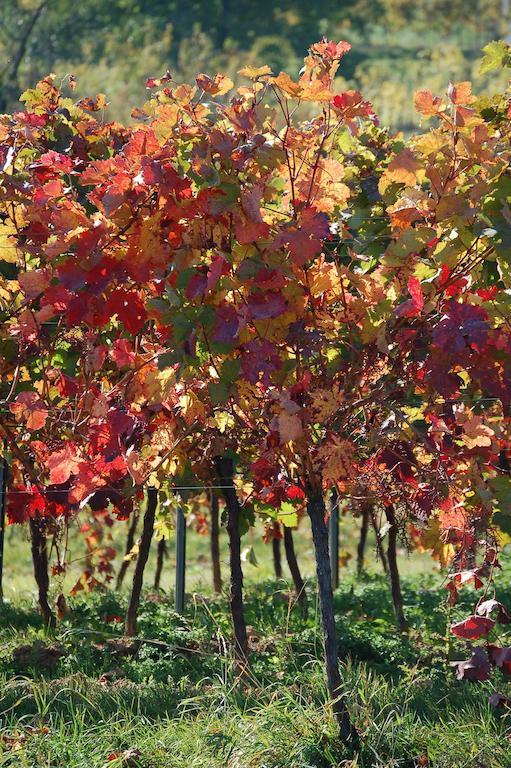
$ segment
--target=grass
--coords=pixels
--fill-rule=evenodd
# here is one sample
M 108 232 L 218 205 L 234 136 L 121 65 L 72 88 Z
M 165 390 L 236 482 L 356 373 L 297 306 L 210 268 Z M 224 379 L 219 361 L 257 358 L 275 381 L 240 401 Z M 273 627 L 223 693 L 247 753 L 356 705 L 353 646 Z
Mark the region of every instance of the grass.
M 7 528 L 4 568 L 4 594 L 8 600 L 16 602 L 29 596 L 35 596 L 35 590 L 27 531 L 27 527 L 14 525 Z M 190 531 L 187 536 L 187 590 L 192 591 L 206 592 L 210 590 L 211 579 L 209 537 Z M 244 564 L 245 583 L 254 584 L 273 578 L 271 547 L 263 542 L 261 529 L 255 526 L 243 538 L 243 547 L 246 551 L 252 547 L 257 563 L 255 567 L 247 558 Z M 77 526 L 71 528 L 68 559 L 72 564 L 64 578 L 52 580 L 54 593 L 62 589 L 66 593 L 79 577 L 84 566 L 85 542 Z M 304 519 L 294 537 L 297 554 L 304 577 L 311 579 L 314 575 L 314 559 L 312 537 L 308 521 Z M 359 522 L 349 517 L 341 517 L 340 525 L 341 543 L 341 557 L 345 559 L 347 570 L 353 573 Z M 432 568 L 430 555 L 415 553 L 409 557 L 402 548 L 400 559 L 400 570 L 402 574 L 430 573 Z M 161 586 L 166 592 L 174 586 L 175 544 L 173 535 L 168 542 L 168 556 L 164 568 Z M 119 553 L 114 566 L 118 566 L 125 547 L 127 523 L 115 523 L 112 529 L 112 543 Z M 381 573 L 381 566 L 375 552 L 373 532 L 368 537 L 366 569 L 369 573 Z M 228 572 L 228 546 L 226 532 L 221 528 L 220 547 L 223 573 Z M 153 584 L 156 559 L 156 545 L 152 549 L 146 571 L 146 584 Z M 131 571 L 128 571 L 124 587 L 129 588 Z M 285 570 L 285 558 L 282 544 L 282 558 Z
M 313 582 L 308 580 L 309 618 L 304 621 L 289 601 L 289 582 L 272 580 L 270 551 L 255 537 L 253 541 L 259 563 L 257 569 L 247 564 L 246 606 L 251 648 L 251 671 L 245 682 L 237 679 L 230 650 L 230 627 L 225 596 L 213 598 L 208 590 L 209 572 L 205 568 L 207 540 L 189 536 L 190 594 L 185 617 L 174 613 L 172 591 L 146 592 L 141 607 L 138 639 L 127 643 L 115 618 L 124 615 L 127 592 L 84 595 L 69 599 L 69 612 L 53 635 L 45 635 L 34 602 L 29 577 L 21 565 L 26 546 L 17 530 L 7 549 L 11 596 L 0 611 L 0 766 L 62 768 L 420 768 L 507 768 L 511 765 L 510 715 L 493 710 L 487 701 L 494 688 L 505 693 L 505 679 L 483 684 L 456 683 L 450 661 L 467 656 L 467 649 L 447 632 L 448 624 L 464 613 L 474 595 L 468 589 L 459 608 L 447 610 L 440 575 L 423 571 L 424 560 L 402 557 L 408 573 L 402 578 L 406 609 L 411 628 L 409 638 L 399 638 L 395 632 L 388 584 L 369 554 L 367 574 L 357 580 L 349 567 L 341 570 L 342 582 L 334 597 L 344 691 L 352 717 L 361 735 L 362 749 L 354 756 L 341 744 L 328 706 L 323 674 L 318 611 Z M 501 577 L 503 600 L 511 603 L 510 563 Z M 307 562 L 308 535 L 296 538 L 302 565 Z M 345 528 L 344 543 L 352 550 L 356 531 Z M 167 588 L 173 574 L 167 563 Z

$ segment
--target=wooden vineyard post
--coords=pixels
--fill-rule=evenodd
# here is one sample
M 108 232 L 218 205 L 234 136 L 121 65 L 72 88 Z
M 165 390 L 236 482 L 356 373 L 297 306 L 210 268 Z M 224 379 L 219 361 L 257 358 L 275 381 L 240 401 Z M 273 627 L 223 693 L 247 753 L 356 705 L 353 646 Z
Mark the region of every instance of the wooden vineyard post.
M 5 458 L 0 459 L 0 602 L 3 602 L 3 576 L 4 554 L 5 526 L 5 517 L 6 497 L 8 466 Z
M 185 582 L 186 560 L 186 521 L 183 509 L 181 505 L 177 506 L 176 521 L 176 569 L 175 592 L 175 609 L 178 614 L 183 614 L 185 602 Z
M 330 510 L 328 530 L 329 549 L 330 559 L 332 588 L 334 591 L 339 585 L 339 497 L 337 489 L 332 489 L 330 499 Z

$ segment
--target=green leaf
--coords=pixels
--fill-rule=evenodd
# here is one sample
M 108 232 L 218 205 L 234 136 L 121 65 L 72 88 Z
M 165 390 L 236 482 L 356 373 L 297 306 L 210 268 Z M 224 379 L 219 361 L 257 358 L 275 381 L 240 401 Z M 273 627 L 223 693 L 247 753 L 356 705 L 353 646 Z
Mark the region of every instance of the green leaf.
M 181 356 L 176 354 L 175 352 L 167 352 L 159 355 L 158 360 L 158 369 L 163 370 L 167 368 L 172 366 L 181 359 Z
M 298 517 L 297 513 L 296 508 L 292 503 L 288 502 L 283 502 L 280 507 L 278 511 L 278 519 L 284 526 L 293 528 L 298 525 Z
M 511 478 L 506 476 L 499 476 L 488 481 L 493 496 L 495 511 L 493 517 L 492 522 L 499 527 L 502 532 L 511 535 Z
M 488 482 L 493 493 L 495 505 L 498 511 L 511 517 L 511 477 L 507 476 L 497 476 Z
M 383 258 L 383 262 L 388 266 L 393 267 L 398 267 L 403 265 L 411 252 L 420 252 L 425 246 L 430 241 L 436 236 L 436 232 L 433 228 L 427 227 L 419 227 L 415 229 L 408 229 L 396 240 L 389 246 Z
M 221 380 L 222 381 L 213 381 L 208 383 L 208 390 L 213 404 L 217 405 L 225 403 L 229 397 L 229 388 L 225 382 Z
M 253 506 L 250 504 L 245 504 L 242 508 L 240 517 L 239 522 L 239 526 L 240 536 L 244 536 L 255 523 L 255 514 Z
M 13 280 L 17 278 L 18 272 L 18 266 L 15 264 L 5 260 L 0 260 L 0 275 L 8 280 Z
M 247 546 L 241 553 L 241 558 L 242 562 L 247 562 L 256 567 L 258 566 L 258 562 L 254 550 L 252 546 Z
M 4 359 L 4 361 L 10 363 L 17 359 L 18 351 L 18 346 L 13 338 L 8 338 L 0 340 L 0 357 Z M 1 320 L 1 314 L 0 316 L 0 322 Z M 7 384 L 7 380 L 5 383 Z
M 511 516 L 501 512 L 496 512 L 493 516 L 493 523 L 504 533 L 511 536 Z
M 241 364 L 239 359 L 226 359 L 223 363 L 221 367 L 220 374 L 222 381 L 229 384 L 234 382 L 238 379 L 240 372 Z
M 208 384 L 208 388 L 213 405 L 223 404 L 227 401 L 231 393 L 233 383 L 239 378 L 240 368 L 240 361 L 236 359 L 226 359 L 223 363 L 220 369 L 220 381 L 212 381 Z M 212 344 L 211 346 L 221 346 Z
M 492 41 L 483 47 L 484 56 L 480 65 L 480 73 L 484 74 L 506 66 L 511 66 L 511 48 L 506 42 L 501 40 L 502 41 Z

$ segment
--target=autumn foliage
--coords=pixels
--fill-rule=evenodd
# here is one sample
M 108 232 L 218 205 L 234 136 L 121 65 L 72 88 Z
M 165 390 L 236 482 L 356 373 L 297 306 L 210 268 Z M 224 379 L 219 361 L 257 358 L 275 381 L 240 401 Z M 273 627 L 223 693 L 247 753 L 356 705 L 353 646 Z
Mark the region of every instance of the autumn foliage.
M 235 90 L 228 76 L 199 74 L 194 85 L 175 84 L 170 74 L 148 81 L 149 99 L 128 127 L 104 120 L 105 96 L 74 102 L 50 76 L 22 95 L 24 110 L 0 118 L 0 299 L 1 433 L 11 472 L 8 514 L 11 523 L 42 519 L 49 528 L 87 508 L 95 518 L 127 519 L 146 485 L 165 490 L 168 479 L 210 486 L 220 456 L 235 462 L 238 493 L 247 521 L 253 512 L 294 523 L 307 508 L 321 545 L 325 515 L 324 494 L 334 486 L 355 511 L 368 501 L 378 512 L 392 509 L 396 524 L 450 567 L 449 600 L 467 583 L 484 590 L 473 616 L 452 627 L 456 636 L 485 642 L 496 622 L 509 621 L 505 608 L 488 597 L 504 532 L 510 532 L 511 274 L 510 94 L 476 98 L 468 82 L 450 85 L 444 97 L 420 90 L 414 103 L 430 129 L 405 141 L 380 126 L 370 104 L 357 91 L 337 92 L 335 74 L 350 45 L 323 41 L 312 45 L 298 80 L 264 66 L 240 71 L 247 84 Z M 489 645 L 458 666 L 458 677 L 484 679 L 492 665 L 511 671 L 510 650 Z M 506 66 L 510 49 L 503 43 L 486 51 L 485 67 Z

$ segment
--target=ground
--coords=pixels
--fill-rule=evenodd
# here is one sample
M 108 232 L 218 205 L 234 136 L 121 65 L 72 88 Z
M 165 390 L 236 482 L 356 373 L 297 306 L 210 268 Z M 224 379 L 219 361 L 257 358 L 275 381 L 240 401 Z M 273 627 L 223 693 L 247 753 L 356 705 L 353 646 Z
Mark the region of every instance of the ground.
M 7 550 L 6 590 L 9 598 L 1 613 L 0 766 L 69 768 L 324 768 L 328 766 L 395 768 L 510 768 L 509 716 L 492 709 L 487 700 L 494 689 L 505 692 L 506 682 L 498 678 L 488 684 L 456 682 L 450 661 L 468 656 L 465 646 L 452 638 L 446 627 L 467 609 L 473 594 L 467 591 L 460 609 L 447 609 L 442 575 L 427 568 L 424 558 L 401 556 L 406 610 L 411 625 L 410 638 L 399 638 L 394 628 L 388 583 L 376 567 L 372 550 L 368 552 L 369 573 L 356 580 L 351 567 L 341 569 L 341 585 L 334 595 L 343 680 L 350 711 L 362 737 L 363 749 L 356 759 L 340 743 L 326 701 L 314 582 L 308 581 L 309 617 L 305 621 L 289 603 L 289 583 L 272 579 L 270 551 L 253 536 L 259 567 L 247 565 L 247 619 L 250 626 L 251 673 L 244 683 L 236 679 L 229 647 L 230 627 L 225 597 L 213 598 L 208 586 L 207 540 L 189 535 L 189 598 L 185 617 L 174 614 L 172 592 L 167 590 L 172 572 L 172 558 L 166 565 L 165 592 L 147 591 L 142 602 L 137 642 L 121 639 L 126 594 L 101 593 L 69 599 L 69 611 L 52 637 L 44 634 L 31 592 L 26 545 L 19 530 L 12 534 Z M 302 564 L 310 563 L 308 535 L 296 539 Z M 511 601 L 508 564 L 500 576 L 503 600 Z M 346 550 L 352 553 L 355 531 L 344 525 Z

